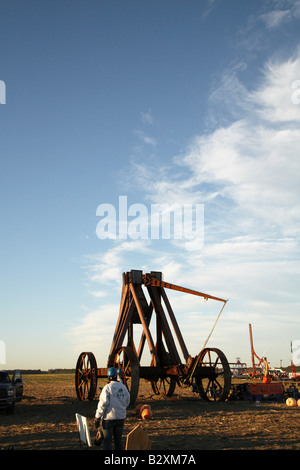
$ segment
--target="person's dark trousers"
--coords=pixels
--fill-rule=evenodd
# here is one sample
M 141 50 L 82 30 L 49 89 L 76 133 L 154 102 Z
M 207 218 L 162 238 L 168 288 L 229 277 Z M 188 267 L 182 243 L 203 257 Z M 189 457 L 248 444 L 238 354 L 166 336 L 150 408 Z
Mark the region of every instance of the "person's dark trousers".
M 124 425 L 124 420 L 102 420 L 102 427 L 104 439 L 103 444 L 105 450 L 112 450 L 112 437 L 114 438 L 115 450 L 123 450 L 122 441 L 122 437 Z

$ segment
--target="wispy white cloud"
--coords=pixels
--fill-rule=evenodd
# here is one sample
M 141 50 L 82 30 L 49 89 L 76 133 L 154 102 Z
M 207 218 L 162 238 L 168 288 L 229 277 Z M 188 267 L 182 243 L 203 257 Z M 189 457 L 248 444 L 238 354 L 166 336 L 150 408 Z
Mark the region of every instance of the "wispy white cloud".
M 258 16 L 258 19 L 262 21 L 265 24 L 266 28 L 271 30 L 279 27 L 283 24 L 300 17 L 300 4 L 299 0 L 284 0 L 286 1 L 273 2 L 268 10 Z
M 288 10 L 275 10 L 265 13 L 261 14 L 259 18 L 262 20 L 268 29 L 272 29 L 278 27 L 283 21 L 287 21 L 290 17 L 291 13 L 290 10 L 286 9 Z
M 273 122 L 282 123 L 287 122 L 297 124 L 300 120 L 300 107 L 294 104 L 292 97 L 294 92 L 293 83 L 300 78 L 300 53 L 298 49 L 297 55 L 293 58 L 282 62 L 276 61 L 270 61 L 266 64 L 264 72 L 263 80 L 259 88 L 249 95 L 249 99 L 256 108 L 259 117 L 269 122 Z
M 95 310 L 86 312 L 78 322 L 76 325 L 72 326 L 64 336 L 68 340 L 72 346 L 73 351 L 75 355 L 79 355 L 82 351 L 92 351 L 96 358 L 99 367 L 105 367 L 109 352 L 110 345 L 112 340 L 113 328 L 113 321 L 116 321 L 120 304 L 116 303 L 106 303 Z
M 121 284 L 122 281 L 121 276 L 122 270 L 126 271 L 129 269 L 139 269 L 130 265 L 130 260 L 134 260 L 136 253 L 144 254 L 146 256 L 152 253 L 150 246 L 150 240 L 129 240 L 131 239 L 120 242 L 117 241 L 113 247 L 104 249 L 105 250 L 95 254 L 86 255 L 84 267 L 89 281 L 95 285 L 104 286 L 113 282 L 118 288 Z
M 205 0 L 203 3 L 202 8 L 203 6 L 203 12 L 201 15 L 202 20 L 204 20 L 210 15 L 213 10 L 217 5 L 217 1 L 215 0 Z
M 147 124 L 151 124 L 151 126 L 154 122 L 154 120 L 152 112 L 150 108 L 149 108 L 147 112 L 142 112 L 140 113 L 141 117 L 142 123 Z
M 237 122 L 226 128 L 219 129 L 208 137 L 196 137 L 184 160 L 194 172 L 194 179 L 200 184 L 209 183 L 213 186 L 215 195 L 228 200 L 232 202 L 231 215 L 236 214 L 241 222 L 255 218 L 255 223 L 259 222 L 264 231 L 268 225 L 271 232 L 276 226 L 286 235 L 296 235 L 300 229 L 297 211 L 300 201 L 298 189 L 299 185 L 300 163 L 297 150 L 300 143 L 300 132 L 296 129 L 289 129 L 277 130 L 261 125 L 255 126 L 247 120 Z
M 145 144 L 147 144 L 155 146 L 157 142 L 156 143 L 156 139 L 148 135 L 143 131 L 139 130 L 134 130 L 134 134 Z

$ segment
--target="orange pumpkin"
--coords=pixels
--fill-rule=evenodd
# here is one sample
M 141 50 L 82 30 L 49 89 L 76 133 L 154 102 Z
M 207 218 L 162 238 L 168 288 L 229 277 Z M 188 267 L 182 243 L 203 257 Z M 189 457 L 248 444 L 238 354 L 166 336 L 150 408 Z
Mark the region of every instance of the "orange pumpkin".
M 149 409 L 151 412 L 151 406 L 147 404 L 143 405 L 142 405 L 139 412 L 140 412 L 140 415 L 144 409 Z
M 300 399 L 297 400 L 297 404 L 300 408 Z
M 296 400 L 293 398 L 287 398 L 286 400 L 286 404 L 289 406 L 296 406 L 297 404 Z
M 144 407 L 141 412 L 141 416 L 143 420 L 147 420 L 152 418 L 153 415 L 151 409 L 147 407 Z
M 137 415 L 140 414 L 141 410 L 141 408 L 145 405 L 141 404 L 138 404 L 135 409 L 135 412 Z

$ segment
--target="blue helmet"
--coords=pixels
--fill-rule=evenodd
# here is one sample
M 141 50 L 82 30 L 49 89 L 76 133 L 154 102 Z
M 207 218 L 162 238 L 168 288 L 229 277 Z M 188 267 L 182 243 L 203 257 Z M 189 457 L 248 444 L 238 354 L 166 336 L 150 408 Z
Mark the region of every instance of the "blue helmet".
M 123 374 L 123 370 L 120 368 L 118 369 L 117 370 L 117 375 L 122 375 Z
M 113 380 L 112 379 L 117 377 L 117 371 L 115 367 L 110 367 L 108 370 L 107 375 L 109 380 Z

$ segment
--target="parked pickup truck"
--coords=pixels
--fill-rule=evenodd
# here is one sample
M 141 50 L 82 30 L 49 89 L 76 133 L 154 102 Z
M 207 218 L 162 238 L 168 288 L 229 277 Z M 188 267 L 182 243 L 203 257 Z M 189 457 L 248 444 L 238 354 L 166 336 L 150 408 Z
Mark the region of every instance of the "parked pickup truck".
M 6 413 L 10 414 L 14 413 L 15 407 L 15 403 L 21 400 L 23 395 L 23 384 L 21 372 L 17 370 L 13 373 L 12 379 L 6 371 L 0 371 L 0 409 L 5 409 Z

